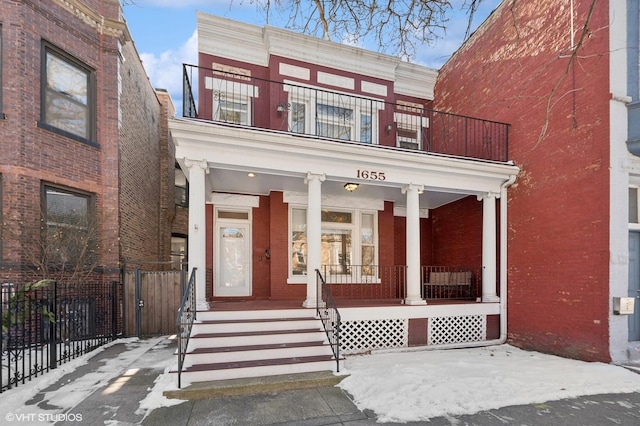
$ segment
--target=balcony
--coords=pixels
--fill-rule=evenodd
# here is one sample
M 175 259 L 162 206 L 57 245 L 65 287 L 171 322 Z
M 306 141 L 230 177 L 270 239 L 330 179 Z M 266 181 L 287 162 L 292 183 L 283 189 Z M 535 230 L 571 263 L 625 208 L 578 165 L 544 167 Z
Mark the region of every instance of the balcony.
M 186 64 L 183 67 L 183 116 L 191 118 L 268 131 L 296 134 L 302 137 L 367 145 L 378 148 L 418 152 L 500 162 L 508 162 L 508 124 L 458 115 L 424 108 L 421 104 L 410 102 L 389 103 L 382 100 L 327 90 L 298 83 L 273 81 Z

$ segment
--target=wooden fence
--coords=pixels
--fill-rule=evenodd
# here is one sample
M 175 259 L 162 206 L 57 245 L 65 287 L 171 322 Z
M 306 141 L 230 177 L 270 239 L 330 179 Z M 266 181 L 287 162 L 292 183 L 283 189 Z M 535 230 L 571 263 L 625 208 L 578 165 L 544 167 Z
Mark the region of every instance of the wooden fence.
M 186 272 L 177 270 L 167 271 L 144 271 L 137 269 L 124 271 L 124 290 L 125 332 L 127 336 L 150 336 L 176 333 L 175 322 L 180 305 L 186 278 Z

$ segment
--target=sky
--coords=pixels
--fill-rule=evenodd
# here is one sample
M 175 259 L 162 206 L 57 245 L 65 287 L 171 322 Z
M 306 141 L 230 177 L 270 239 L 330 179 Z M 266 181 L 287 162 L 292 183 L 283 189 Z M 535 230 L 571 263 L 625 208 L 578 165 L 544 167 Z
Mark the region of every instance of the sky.
M 603 363 L 578 361 L 519 349 L 509 345 L 462 349 L 396 351 L 349 357 L 345 360 L 346 371 L 340 373 L 349 375 L 337 385 L 351 394 L 357 407 L 375 412 L 379 422 L 399 423 L 426 420 L 436 417 L 465 415 L 508 406 L 533 404 L 588 395 L 640 392 L 640 375 L 622 367 Z M 47 403 L 61 408 L 53 413 L 73 412 L 78 404 L 94 392 L 113 392 L 112 387 L 132 376 L 132 367 L 149 358 L 144 354 L 156 345 L 168 345 L 166 337 L 141 340 L 131 338 L 114 342 L 127 344 L 127 351 L 114 358 L 110 358 L 98 369 L 53 391 L 43 392 L 67 373 L 87 363 L 89 359 L 106 349 L 108 345 L 63 365 L 39 378 L 2 394 L 3 413 L 36 415 L 53 412 L 26 403 L 40 392 Z M 147 361 L 144 366 L 162 371 L 144 398 L 139 401 L 136 415 L 144 417 L 156 408 L 179 404 L 185 401 L 163 397 L 163 390 L 177 389 L 176 376 L 169 372 L 177 361 L 172 358 L 153 366 Z M 111 426 L 123 424 L 112 421 Z M 21 420 L 20 425 L 30 424 Z
M 196 10 L 260 26 L 266 25 L 264 15 L 257 10 L 253 0 L 126 0 L 123 10 L 134 42 L 153 86 L 167 90 L 170 94 L 176 107 L 180 106 L 182 95 L 182 63 L 197 64 Z M 449 56 L 460 47 L 467 28 L 468 16 L 464 0 L 451 0 L 452 8 L 445 34 L 433 44 L 418 48 L 415 63 L 439 69 Z M 479 9 L 474 15 L 472 30 L 478 27 L 502 0 L 482 0 Z M 278 22 L 271 22 L 270 25 L 276 26 Z

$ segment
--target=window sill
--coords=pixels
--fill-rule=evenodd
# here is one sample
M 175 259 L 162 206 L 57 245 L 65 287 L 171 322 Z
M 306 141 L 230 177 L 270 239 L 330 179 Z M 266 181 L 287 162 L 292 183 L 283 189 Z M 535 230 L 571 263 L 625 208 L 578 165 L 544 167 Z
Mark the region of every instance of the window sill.
M 100 146 L 97 142 L 93 141 L 87 139 L 72 133 L 43 122 L 41 121 L 37 121 L 37 127 L 57 134 L 90 146 L 96 148 L 100 148 Z

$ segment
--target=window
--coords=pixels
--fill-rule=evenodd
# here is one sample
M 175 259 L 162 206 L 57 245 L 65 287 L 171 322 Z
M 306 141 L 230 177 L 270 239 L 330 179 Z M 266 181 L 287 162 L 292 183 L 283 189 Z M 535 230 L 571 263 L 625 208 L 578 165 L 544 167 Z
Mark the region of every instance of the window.
M 171 255 L 172 269 L 176 270 L 187 269 L 187 238 L 183 236 L 178 236 L 172 235 L 171 240 Z
M 397 146 L 401 148 L 414 149 L 420 149 L 421 145 L 422 128 L 427 120 L 426 118 L 419 115 L 411 114 L 395 113 L 395 119 L 397 127 Z
M 175 166 L 175 204 L 179 206 L 188 207 L 188 183 L 185 175 L 177 163 Z
M 77 193 L 63 189 L 46 186 L 44 190 L 43 215 L 46 226 L 44 230 L 44 259 L 47 264 L 64 265 L 76 268 L 89 266 L 94 260 L 94 249 L 97 227 L 93 220 L 92 213 L 92 199 L 89 195 Z
M 95 107 L 94 84 L 94 72 L 86 66 L 68 55 L 55 49 L 46 43 L 43 49 L 43 58 L 41 122 L 51 128 L 85 140 L 94 140 Z
M 639 187 L 629 187 L 629 224 L 636 224 L 640 223 L 639 216 L 639 210 L 638 201 L 639 203 L 638 191 Z
M 252 112 L 251 104 L 259 97 L 259 87 L 236 80 L 240 79 L 251 82 L 250 78 L 242 77 L 230 74 L 225 76 L 228 78 L 217 78 L 205 77 L 205 89 L 213 90 L 213 120 L 243 125 L 252 125 L 252 120 L 251 116 Z
M 352 265 L 362 266 L 362 274 L 373 275 L 377 256 L 376 252 L 377 240 L 375 229 L 377 224 L 377 216 L 374 212 L 327 210 L 322 210 L 321 215 L 322 226 L 321 237 L 321 264 L 328 267 L 329 274 L 350 274 Z M 306 275 L 307 244 L 306 237 L 306 208 L 291 208 L 291 275 Z
M 322 137 L 366 143 L 376 143 L 377 137 L 373 130 L 376 124 L 374 120 L 377 115 L 377 110 L 384 107 L 383 103 L 374 100 L 321 91 L 309 88 L 285 85 L 285 90 L 289 92 L 290 109 L 289 114 L 289 130 L 294 133 L 309 134 Z

